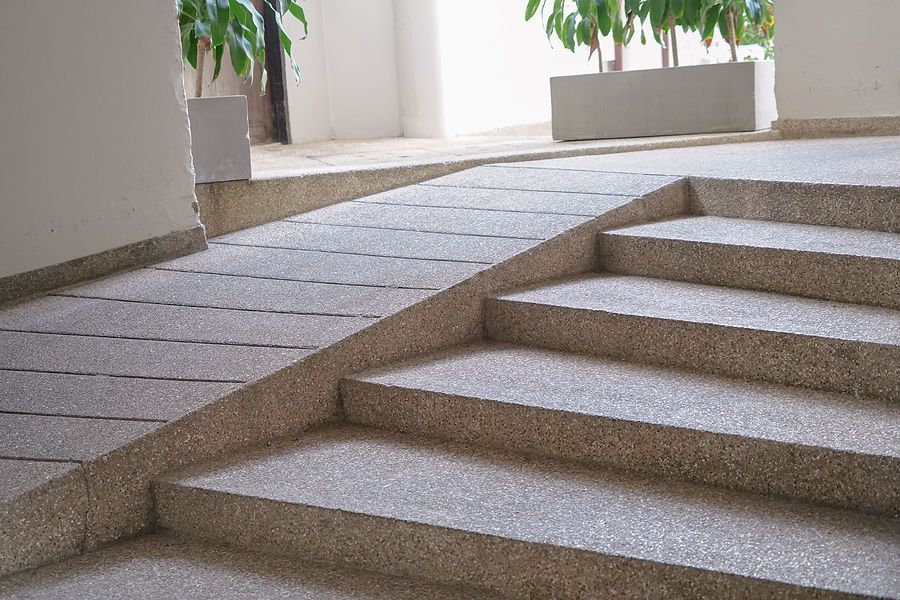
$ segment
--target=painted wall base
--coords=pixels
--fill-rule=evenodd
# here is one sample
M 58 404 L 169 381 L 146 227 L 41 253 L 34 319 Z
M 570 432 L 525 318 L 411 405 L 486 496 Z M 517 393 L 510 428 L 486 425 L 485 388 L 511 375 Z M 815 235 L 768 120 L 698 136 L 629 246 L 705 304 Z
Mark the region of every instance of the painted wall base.
M 774 63 L 770 61 L 755 61 L 633 71 L 614 72 L 551 78 L 552 122 L 554 140 L 576 140 L 622 138 L 686 134 L 735 132 L 768 129 L 777 117 L 774 90 Z
M 247 179 L 251 178 L 250 147 L 247 100 L 245 96 L 222 96 L 218 97 L 192 98 L 187 99 L 191 134 L 191 147 L 196 183 L 203 183 Z
M 114 273 L 182 256 L 207 249 L 205 228 L 201 225 L 192 229 L 174 232 L 91 255 L 35 270 L 0 278 L 0 304 L 24 298 L 54 289 L 68 286 Z

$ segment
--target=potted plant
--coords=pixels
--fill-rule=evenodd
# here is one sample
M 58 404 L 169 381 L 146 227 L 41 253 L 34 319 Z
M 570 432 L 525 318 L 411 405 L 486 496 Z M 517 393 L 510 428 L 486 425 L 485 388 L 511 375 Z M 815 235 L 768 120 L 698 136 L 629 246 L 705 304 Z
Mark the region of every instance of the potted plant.
M 255 64 L 261 66 L 260 95 L 265 93 L 267 81 L 265 23 L 263 16 L 251 0 L 177 0 L 183 57 L 195 70 L 195 98 L 187 99 L 192 141 L 192 152 L 196 183 L 250 178 L 250 146 L 247 101 L 245 96 L 203 97 L 204 73 L 212 60 L 212 81 L 217 80 L 227 50 L 232 69 L 240 77 L 252 82 Z M 292 41 L 284 29 L 284 18 L 292 17 L 302 23 L 306 33 L 308 27 L 303 8 L 294 0 L 281 0 L 280 8 L 276 0 L 264 0 L 263 6 L 272 12 L 281 43 L 295 77 L 299 80 L 299 69 L 291 54 Z
M 525 18 L 530 20 L 540 11 L 546 22 L 545 32 L 548 38 L 558 38 L 566 49 L 573 51 L 581 44 L 590 48 L 589 58 L 599 46 L 599 38 L 611 35 L 617 46 L 626 46 L 639 30 L 642 43 L 646 43 L 645 23 L 659 44 L 672 52 L 674 65 L 678 65 L 677 29 L 697 34 L 708 47 L 717 30 L 731 47 L 731 62 L 683 67 L 602 73 L 551 78 L 552 129 L 555 140 L 577 140 L 720 132 L 749 131 L 768 128 L 776 117 L 774 90 L 774 64 L 770 61 L 738 62 L 738 47 L 745 34 L 770 40 L 774 32 L 773 0 L 527 0 Z

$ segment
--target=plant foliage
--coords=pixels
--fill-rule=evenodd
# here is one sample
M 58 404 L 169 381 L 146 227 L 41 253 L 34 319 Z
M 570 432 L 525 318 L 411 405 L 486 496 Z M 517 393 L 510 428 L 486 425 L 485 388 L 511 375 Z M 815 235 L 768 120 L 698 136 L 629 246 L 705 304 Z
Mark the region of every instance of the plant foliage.
M 213 82 L 219 75 L 223 58 L 227 47 L 232 67 L 237 75 L 247 80 L 252 80 L 254 63 L 259 62 L 263 70 L 260 82 L 261 94 L 265 92 L 267 78 L 265 28 L 263 17 L 250 0 L 177 0 L 183 55 L 190 65 L 202 73 L 204 53 L 210 52 L 215 60 Z M 284 18 L 291 16 L 303 24 L 305 35 L 308 31 L 308 24 L 303 10 L 296 0 L 281 0 L 281 8 L 277 10 L 271 0 L 265 0 L 265 6 L 273 12 L 281 42 L 295 76 L 299 81 L 300 73 L 299 68 L 292 56 L 292 41 L 285 31 Z
M 620 3 L 615 0 L 527 0 L 525 18 L 530 21 L 539 11 L 545 20 L 545 31 L 548 38 L 558 37 L 565 49 L 573 51 L 579 45 L 589 46 L 592 54 L 599 46 L 599 38 L 611 35 L 616 45 L 627 45 L 639 29 L 641 33 L 641 42 L 645 43 L 643 24 L 648 23 L 656 41 L 665 46 L 664 35 L 679 25 L 684 31 L 698 31 L 708 47 L 717 29 L 735 48 L 749 30 L 755 39 L 759 37 L 771 40 L 774 34 L 774 0 L 624 0 Z

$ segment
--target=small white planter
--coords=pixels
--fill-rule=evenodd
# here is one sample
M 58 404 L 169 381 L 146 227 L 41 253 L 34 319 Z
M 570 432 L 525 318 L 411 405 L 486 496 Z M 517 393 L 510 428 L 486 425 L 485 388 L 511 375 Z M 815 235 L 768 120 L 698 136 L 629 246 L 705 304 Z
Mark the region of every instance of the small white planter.
M 247 100 L 244 95 L 187 99 L 192 143 L 192 152 L 196 183 L 249 179 L 251 175 L 249 130 Z
M 614 72 L 551 78 L 552 122 L 554 140 L 578 140 L 747 131 L 767 129 L 777 117 L 774 90 L 774 63 L 770 61 L 753 61 L 646 70 Z

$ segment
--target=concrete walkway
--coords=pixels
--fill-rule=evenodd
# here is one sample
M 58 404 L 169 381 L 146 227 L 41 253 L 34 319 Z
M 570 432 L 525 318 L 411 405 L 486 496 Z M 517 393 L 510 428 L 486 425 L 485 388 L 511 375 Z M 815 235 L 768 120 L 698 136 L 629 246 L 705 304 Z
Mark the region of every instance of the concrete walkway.
M 899 218 L 900 137 L 859 139 L 776 142 L 648 152 L 482 167 L 412 186 L 336 205 L 214 239 L 206 252 L 46 295 L 0 310 L 0 496 L 5 511 L 27 526 L 52 528 L 46 539 L 26 528 L 0 542 L 4 568 L 14 569 L 72 553 L 144 529 L 148 515 L 122 529 L 121 522 L 149 513 L 144 491 L 146 476 L 236 447 L 296 433 L 336 416 L 336 393 L 322 383 L 343 374 L 478 335 L 478 329 L 430 330 L 421 323 L 451 322 L 460 296 L 441 296 L 448 289 L 467 294 L 476 308 L 484 288 L 462 289 L 461 284 L 477 280 L 501 288 L 586 270 L 590 265 L 575 258 L 592 245 L 594 230 L 614 223 L 597 218 L 616 214 L 616 226 L 666 216 L 641 211 L 637 199 L 665 188 L 685 193 L 676 183 L 685 175 L 731 181 L 748 180 L 866 186 L 860 201 L 884 201 L 888 218 Z M 81 482 L 40 504 L 35 491 L 60 481 Z M 314 356 L 321 360 L 305 372 L 294 367 Z M 322 350 L 338 348 L 345 354 L 325 354 Z M 415 321 L 428 310 L 429 320 Z M 586 223 L 595 229 L 581 235 Z

